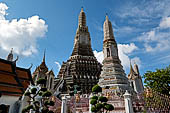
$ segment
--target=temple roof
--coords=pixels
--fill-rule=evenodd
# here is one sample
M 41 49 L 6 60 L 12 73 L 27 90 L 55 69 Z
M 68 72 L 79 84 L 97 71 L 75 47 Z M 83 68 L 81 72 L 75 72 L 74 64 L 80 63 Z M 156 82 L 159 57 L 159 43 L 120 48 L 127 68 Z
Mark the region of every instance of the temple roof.
M 16 63 L 12 61 L 5 60 L 0 58 L 0 66 L 1 64 L 0 69 L 0 93 L 1 91 L 3 95 L 7 95 L 20 96 L 22 95 L 30 83 L 34 84 L 32 79 L 30 70 L 28 69 L 23 68 L 19 67 L 16 67 Z

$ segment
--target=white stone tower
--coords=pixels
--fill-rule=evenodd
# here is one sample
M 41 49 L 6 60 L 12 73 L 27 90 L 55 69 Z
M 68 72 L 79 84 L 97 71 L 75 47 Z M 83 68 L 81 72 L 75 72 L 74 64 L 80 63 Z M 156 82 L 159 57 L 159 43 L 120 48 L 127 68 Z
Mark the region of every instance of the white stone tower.
M 130 87 L 128 80 L 121 64 L 121 62 L 118 55 L 118 51 L 117 44 L 114 37 L 112 27 L 112 25 L 108 18 L 108 16 L 106 16 L 106 19 L 103 26 L 104 32 L 103 49 L 104 56 L 103 65 L 103 69 L 100 76 L 99 82 L 98 84 L 104 89 L 112 89 L 112 91 L 118 92 L 123 95 L 126 90 L 130 91 L 130 92 L 134 90 Z

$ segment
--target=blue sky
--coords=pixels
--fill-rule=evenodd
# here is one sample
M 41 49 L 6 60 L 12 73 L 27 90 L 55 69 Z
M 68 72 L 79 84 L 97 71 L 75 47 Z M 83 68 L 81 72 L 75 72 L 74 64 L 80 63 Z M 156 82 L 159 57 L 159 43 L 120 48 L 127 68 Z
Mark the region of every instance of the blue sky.
M 87 22 L 92 42 L 92 47 L 97 58 L 101 63 L 102 57 L 102 49 L 103 33 L 102 29 L 106 13 L 107 13 L 112 24 L 116 40 L 118 44 L 120 58 L 127 74 L 129 71 L 129 60 L 131 59 L 133 64 L 135 62 L 139 65 L 141 74 L 142 75 L 148 70 L 154 70 L 157 68 L 164 68 L 170 64 L 170 4 L 170 0 L 106 0 L 83 0 L 45 0 L 0 0 L 0 57 L 5 59 L 11 48 L 14 48 L 14 57 L 19 56 L 19 60 L 17 64 L 19 66 L 27 68 L 33 63 L 32 71 L 42 62 L 43 52 L 46 48 L 46 63 L 49 68 L 54 70 L 55 74 L 57 74 L 59 68 L 63 61 L 67 60 L 71 54 L 73 47 L 78 21 L 78 16 L 82 6 L 83 6 L 86 14 Z

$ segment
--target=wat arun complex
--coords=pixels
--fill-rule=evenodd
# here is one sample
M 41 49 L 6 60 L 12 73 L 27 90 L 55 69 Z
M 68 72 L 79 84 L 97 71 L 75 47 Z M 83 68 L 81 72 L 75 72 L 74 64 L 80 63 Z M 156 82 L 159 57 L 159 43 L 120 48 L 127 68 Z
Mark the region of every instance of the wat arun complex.
M 86 24 L 86 17 L 85 13 L 81 7 L 81 11 L 79 15 L 78 22 L 78 27 L 76 33 L 76 35 L 74 41 L 74 45 L 72 53 L 70 57 L 67 61 L 63 63 L 59 72 L 58 77 L 56 80 L 54 88 L 56 92 L 56 95 L 61 94 L 69 94 L 70 92 L 70 87 L 80 86 L 80 88 L 83 94 L 90 94 L 91 90 L 94 85 L 99 84 L 103 89 L 103 91 L 111 89 L 110 90 L 110 91 L 115 93 L 116 94 L 122 95 L 124 94 L 126 90 L 132 93 L 137 92 L 142 92 L 143 90 L 143 86 L 142 81 L 140 75 L 137 75 L 140 77 L 134 77 L 141 80 L 128 79 L 128 78 L 125 73 L 121 64 L 121 62 L 118 55 L 118 49 L 116 41 L 114 35 L 111 22 L 110 22 L 108 17 L 106 14 L 105 21 L 103 27 L 104 34 L 103 47 L 103 51 L 104 57 L 103 64 L 99 63 L 94 55 L 91 45 L 91 39 L 90 34 L 88 30 L 88 26 Z M 135 72 L 130 74 L 132 76 L 136 76 Z M 137 87 L 138 91 L 133 90 Z M 134 81 L 138 81 L 138 83 L 136 82 Z
M 94 55 L 92 48 L 91 41 L 90 33 L 87 26 L 86 21 L 86 15 L 82 7 L 78 19 L 78 27 L 74 39 L 74 43 L 72 52 L 70 56 L 67 61 L 63 62 L 60 70 L 56 78 L 52 69 L 49 70 L 45 60 L 46 52 L 44 52 L 44 56 L 42 61 L 39 66 L 37 66 L 35 70 L 32 74 L 32 77 L 30 71 L 32 66 L 27 69 L 16 66 L 16 62 L 18 58 L 13 62 L 13 54 L 12 49 L 6 60 L 0 58 L 0 74 L 2 78 L 4 78 L 8 75 L 12 79 L 0 79 L 0 92 L 2 92 L 3 97 L 0 102 L 5 103 L 8 107 L 9 111 L 13 111 L 17 105 L 21 105 L 21 107 L 18 107 L 18 111 L 22 109 L 22 107 L 28 105 L 28 100 L 23 95 L 25 91 L 29 90 L 29 88 L 37 85 L 37 79 L 45 79 L 46 81 L 42 86 L 51 92 L 53 97 L 52 100 L 54 100 L 55 104 L 54 108 L 50 108 L 56 111 L 57 107 L 63 113 L 61 106 L 67 106 L 69 103 L 70 110 L 74 111 L 79 107 L 81 111 L 85 108 L 86 112 L 90 107 L 89 101 L 92 93 L 92 88 L 97 84 L 102 87 L 102 91 L 101 95 L 107 96 L 110 103 L 114 105 L 115 109 L 122 110 L 120 113 L 124 113 L 125 109 L 125 103 L 122 98 L 125 93 L 129 100 L 130 98 L 130 93 L 133 97 L 136 94 L 140 94 L 144 92 L 143 82 L 139 72 L 139 69 L 137 64 L 134 65 L 134 70 L 130 63 L 130 74 L 126 75 L 118 55 L 118 49 L 115 37 L 113 32 L 112 25 L 110 21 L 108 16 L 106 14 L 105 20 L 103 26 L 104 37 L 103 42 L 103 51 L 104 59 L 101 65 Z M 14 100 L 12 103 L 7 103 L 6 99 L 7 100 L 11 98 Z M 79 103 L 79 106 L 75 106 L 75 100 L 74 96 L 76 96 L 76 102 Z M 63 97 L 65 98 L 66 95 L 69 100 L 66 104 L 66 98 L 63 102 Z M 17 87 L 14 89 L 12 85 L 14 82 Z M 79 87 L 81 93 L 78 93 L 77 87 Z M 72 91 L 77 95 L 70 95 Z M 16 106 L 13 109 L 9 106 Z M 13 95 L 17 96 L 14 99 Z M 118 113 L 117 111 L 114 113 Z

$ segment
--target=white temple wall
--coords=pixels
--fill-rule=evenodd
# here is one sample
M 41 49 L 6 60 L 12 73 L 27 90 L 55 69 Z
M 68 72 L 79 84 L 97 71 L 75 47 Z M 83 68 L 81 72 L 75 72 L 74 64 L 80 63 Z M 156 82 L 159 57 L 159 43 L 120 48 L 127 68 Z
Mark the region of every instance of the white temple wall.
M 18 96 L 10 96 L 2 95 L 2 97 L 0 99 L 0 106 L 1 104 L 8 105 L 10 106 L 9 111 L 9 113 L 11 113 L 12 109 L 12 107 L 14 104 L 19 98 Z

